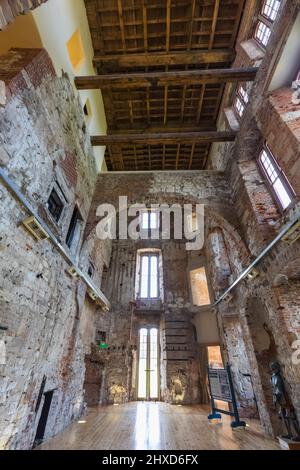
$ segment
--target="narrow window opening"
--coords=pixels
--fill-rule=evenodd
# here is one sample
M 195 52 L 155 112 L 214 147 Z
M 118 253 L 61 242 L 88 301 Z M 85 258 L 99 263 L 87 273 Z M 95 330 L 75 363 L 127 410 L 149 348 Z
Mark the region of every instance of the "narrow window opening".
M 90 261 L 88 269 L 88 273 L 89 277 L 91 277 L 92 278 L 94 274 L 95 268 L 94 264 L 91 262 Z
M 70 223 L 66 239 L 66 244 L 70 249 L 72 245 L 75 239 L 75 238 L 79 238 L 80 231 L 82 222 L 83 220 L 77 206 L 75 206 Z
M 159 370 L 158 363 L 159 359 L 158 336 L 158 328 L 141 328 L 139 334 L 139 354 L 138 377 L 138 399 L 150 400 L 154 400 L 158 398 L 159 378 Z
M 53 188 L 47 202 L 47 205 L 50 213 L 57 223 L 59 221 L 64 207 L 64 205 L 56 190 Z
M 193 304 L 197 306 L 203 306 L 208 305 L 211 303 L 208 286 L 205 268 L 201 267 L 190 271 L 190 278 Z

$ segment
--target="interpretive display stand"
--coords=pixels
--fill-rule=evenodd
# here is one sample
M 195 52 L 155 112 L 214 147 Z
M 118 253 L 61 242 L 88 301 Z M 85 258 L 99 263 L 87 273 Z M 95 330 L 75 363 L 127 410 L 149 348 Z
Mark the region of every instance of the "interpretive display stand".
M 228 365 L 223 370 L 222 368 L 216 369 L 208 367 L 208 379 L 211 399 L 212 413 L 208 417 L 209 420 L 214 419 L 221 419 L 221 413 L 229 415 L 234 417 L 234 421 L 232 421 L 231 426 L 233 428 L 241 427 L 245 427 L 246 423 L 240 420 L 236 401 L 232 378 L 230 365 Z M 223 401 L 229 403 L 232 410 L 230 411 L 220 409 L 216 407 L 215 400 Z

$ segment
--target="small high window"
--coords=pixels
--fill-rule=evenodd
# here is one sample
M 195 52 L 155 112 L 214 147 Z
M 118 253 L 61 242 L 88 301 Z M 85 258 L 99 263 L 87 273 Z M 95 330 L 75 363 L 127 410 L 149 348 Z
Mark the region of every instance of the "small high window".
M 255 38 L 261 46 L 266 47 L 269 41 L 271 35 L 273 24 L 277 16 L 280 6 L 280 0 L 265 0 L 261 11 L 259 15 L 259 19 L 254 35 Z
M 49 197 L 47 204 L 49 211 L 55 220 L 57 222 L 58 222 L 61 216 L 64 206 L 64 205 L 56 190 L 53 188 Z
M 246 86 L 240 84 L 237 89 L 236 96 L 234 102 L 234 107 L 237 114 L 240 119 L 243 116 L 245 109 L 249 101 L 249 96 L 248 91 Z
M 90 278 L 93 278 L 94 273 L 95 269 L 95 267 L 93 263 L 91 262 L 90 261 L 88 268 L 88 274 Z
M 259 164 L 271 190 L 275 198 L 279 204 L 281 209 L 284 210 L 288 208 L 294 198 L 295 194 L 288 180 L 283 171 L 280 167 L 270 149 L 266 146 L 261 152 L 259 156 Z
M 158 253 L 143 253 L 140 257 L 140 282 L 139 297 L 143 299 L 155 299 L 159 297 L 159 257 Z
M 190 278 L 193 304 L 197 306 L 203 306 L 211 304 L 210 298 L 205 268 L 201 267 L 190 271 Z
M 91 104 L 89 99 L 87 99 L 83 107 L 83 111 L 87 122 L 90 123 L 90 122 L 92 118 L 92 111 Z

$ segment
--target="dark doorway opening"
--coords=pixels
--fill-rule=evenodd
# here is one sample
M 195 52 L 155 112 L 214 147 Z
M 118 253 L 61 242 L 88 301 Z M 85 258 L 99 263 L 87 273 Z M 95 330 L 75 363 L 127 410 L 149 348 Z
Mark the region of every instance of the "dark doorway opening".
M 44 394 L 44 398 L 45 397 L 42 410 L 37 428 L 36 434 L 34 442 L 34 446 L 38 445 L 43 441 L 47 423 L 48 418 L 52 400 L 53 396 L 54 390 L 47 392 Z

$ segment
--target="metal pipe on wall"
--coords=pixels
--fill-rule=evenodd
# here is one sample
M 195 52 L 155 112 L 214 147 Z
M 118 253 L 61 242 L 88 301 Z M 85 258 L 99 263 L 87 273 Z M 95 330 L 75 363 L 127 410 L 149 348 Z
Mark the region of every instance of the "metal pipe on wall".
M 252 270 L 270 251 L 284 236 L 300 219 L 300 215 L 299 214 L 289 222 L 278 234 L 272 241 L 256 258 L 238 277 L 215 302 L 213 305 L 214 306 L 218 305 L 225 298 Z
M 0 167 L 0 178 L 4 185 L 14 197 L 14 198 L 18 200 L 31 215 L 35 217 L 35 218 L 45 231 L 54 245 L 60 253 L 70 265 L 74 267 L 75 270 L 78 275 L 86 284 L 89 288 L 96 292 L 100 300 L 101 305 L 106 309 L 110 309 L 110 303 L 101 290 L 98 289 L 91 280 L 86 273 L 85 273 L 78 267 L 76 262 L 56 237 L 46 224 L 37 213 L 21 192 L 15 183 L 6 175 L 4 171 Z

